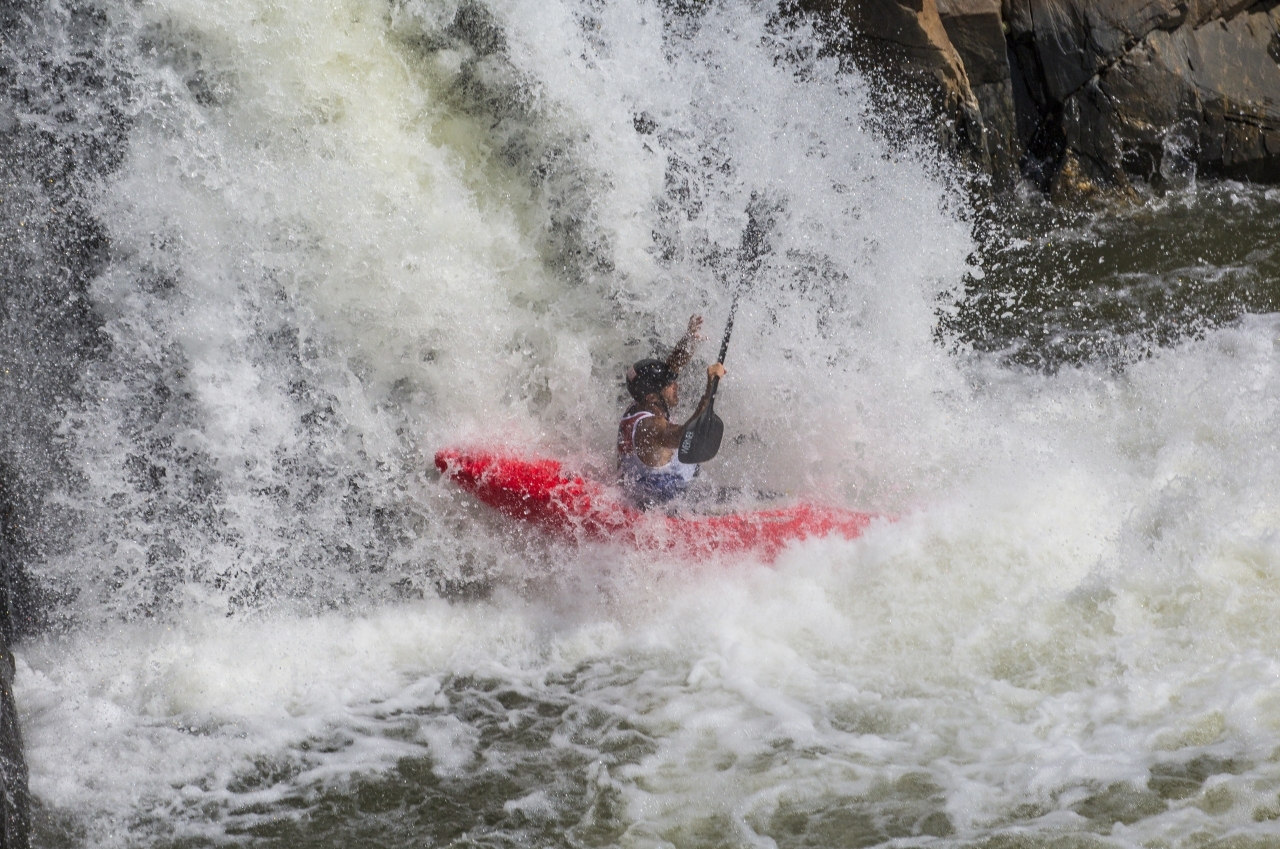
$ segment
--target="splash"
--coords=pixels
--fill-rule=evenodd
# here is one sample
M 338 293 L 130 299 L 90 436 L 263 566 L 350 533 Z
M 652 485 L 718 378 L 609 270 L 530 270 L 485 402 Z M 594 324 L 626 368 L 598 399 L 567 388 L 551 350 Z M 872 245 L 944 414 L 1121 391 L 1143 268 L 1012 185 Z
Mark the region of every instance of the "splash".
M 966 845 L 997 838 L 1048 846 L 1063 835 L 1183 847 L 1237 832 L 1266 839 L 1276 819 L 1275 645 L 1267 626 L 1276 588 L 1276 322 L 1268 315 L 1207 326 L 1117 370 L 1090 363 L 1030 373 L 937 337 L 938 311 L 960 298 L 975 246 L 970 212 L 929 150 L 892 147 L 875 132 L 864 79 L 829 56 L 807 21 L 767 5 L 615 3 L 168 3 L 103 6 L 94 23 L 115 76 L 83 97 L 109 97 L 125 119 L 119 160 L 79 195 L 110 245 L 85 292 L 109 345 L 72 368 L 76 391 L 57 404 L 57 449 L 69 473 L 49 483 L 50 544 L 37 578 L 60 591 L 64 630 L 24 645 L 18 683 L 46 837 L 110 845 L 252 838 L 339 845 L 487 838 L 524 846 L 569 837 L 586 845 Z M 521 534 L 433 475 L 429 458 L 442 446 L 480 441 L 558 456 L 586 473 L 608 477 L 624 365 L 671 343 L 694 311 L 714 327 L 743 292 L 719 404 L 726 446 L 705 472 L 716 485 L 798 494 L 902 517 L 855 541 L 818 541 L 786 550 L 777 564 L 654 562 L 603 545 L 572 548 Z M 758 224 L 758 263 L 739 261 L 750 220 Z

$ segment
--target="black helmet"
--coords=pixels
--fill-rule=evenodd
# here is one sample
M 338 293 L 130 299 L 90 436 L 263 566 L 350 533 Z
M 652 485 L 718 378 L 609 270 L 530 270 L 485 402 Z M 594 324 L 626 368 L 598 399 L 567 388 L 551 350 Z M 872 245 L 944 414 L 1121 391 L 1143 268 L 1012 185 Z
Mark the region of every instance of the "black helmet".
M 629 392 L 637 401 L 643 401 L 648 394 L 659 393 L 667 386 L 675 382 L 678 375 L 667 363 L 656 359 L 645 359 L 635 363 L 626 373 L 626 385 Z

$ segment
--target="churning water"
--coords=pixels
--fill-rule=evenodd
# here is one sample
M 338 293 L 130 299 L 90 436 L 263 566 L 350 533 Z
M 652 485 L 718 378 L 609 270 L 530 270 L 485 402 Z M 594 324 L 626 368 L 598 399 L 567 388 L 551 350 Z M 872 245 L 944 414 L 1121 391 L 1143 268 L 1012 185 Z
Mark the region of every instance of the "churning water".
M 867 79 L 824 56 L 806 23 L 761 3 L 150 0 L 91 5 L 57 2 L 19 13 L 4 48 L 14 70 L 0 131 L 48 140 L 3 190 L 5 244 L 25 262 L 86 279 L 30 314 L 84 338 L 65 357 L 11 328 L 8 463 L 38 503 L 34 570 L 46 596 L 46 627 L 19 645 L 17 683 L 42 846 L 186 846 L 239 842 L 286 846 L 1254 847 L 1280 842 L 1280 453 L 1280 321 L 1275 316 L 1277 196 L 1247 185 L 1200 186 L 1115 216 L 1061 216 L 1026 200 L 993 223 L 970 207 L 930 150 L 885 142 L 896 116 L 873 112 Z M 557 457 L 607 477 L 625 364 L 671 343 L 697 311 L 714 337 L 737 287 L 745 288 L 718 408 L 727 425 L 725 449 L 704 472 L 717 486 L 781 492 L 894 515 L 857 541 L 808 541 L 777 561 L 658 562 L 607 546 L 571 549 L 520 533 L 431 472 L 436 448 L 479 441 Z M 758 265 L 739 262 L 744 232 L 762 237 Z

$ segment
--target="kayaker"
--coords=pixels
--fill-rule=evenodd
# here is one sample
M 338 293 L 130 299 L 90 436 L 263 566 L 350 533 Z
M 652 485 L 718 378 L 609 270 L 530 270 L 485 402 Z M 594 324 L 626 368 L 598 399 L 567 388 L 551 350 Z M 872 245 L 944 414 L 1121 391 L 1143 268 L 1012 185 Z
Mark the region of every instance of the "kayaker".
M 676 424 L 669 419 L 678 402 L 678 379 L 680 371 L 689 363 L 695 346 L 701 339 L 702 316 L 694 314 L 689 321 L 687 330 L 665 362 L 657 359 L 643 359 L 627 370 L 626 383 L 628 391 L 635 401 L 621 418 L 617 443 L 620 484 L 636 504 L 643 508 L 665 503 L 686 492 L 699 468 L 697 464 L 682 463 L 677 456 L 677 449 L 686 430 L 706 408 L 710 400 L 713 380 L 725 377 L 726 371 L 720 362 L 708 366 L 706 389 L 696 409 L 684 424 Z

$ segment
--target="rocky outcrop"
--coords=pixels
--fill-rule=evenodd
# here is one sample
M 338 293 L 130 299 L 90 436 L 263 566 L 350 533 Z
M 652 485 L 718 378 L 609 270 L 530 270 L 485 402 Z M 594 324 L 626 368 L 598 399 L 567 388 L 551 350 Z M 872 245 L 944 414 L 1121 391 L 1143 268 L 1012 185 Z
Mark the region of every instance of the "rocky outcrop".
M 0 849 L 26 849 L 30 846 L 28 771 L 23 748 L 13 688 L 15 661 L 11 649 L 17 630 L 13 612 L 15 578 L 21 570 L 17 554 L 21 545 L 11 474 L 4 464 L 0 462 Z
M 74 398 L 85 367 L 108 343 L 85 292 L 107 259 L 107 239 L 88 206 L 98 181 L 124 158 L 127 85 L 107 83 L 123 79 L 128 71 L 110 65 L 105 16 L 90 3 L 60 7 L 31 0 L 0 0 L 0 241 L 0 406 L 5 424 L 0 439 L 0 849 L 22 849 L 30 845 L 28 777 L 13 690 L 13 643 L 38 631 L 50 608 L 27 567 L 59 544 L 47 493 L 64 486 L 74 471 L 64 462 L 58 425 L 69 400 Z
M 1029 148 L 1048 161 L 1048 187 L 1058 199 L 1069 199 L 1106 190 L 1129 191 L 1136 179 L 1156 186 L 1180 183 L 1197 173 L 1270 181 L 1280 180 L 1280 12 L 1273 3 L 1250 5 L 1239 0 L 1091 3 L 1015 0 L 1009 6 L 1010 37 L 1027 90 L 1032 132 L 1041 142 Z
M 1001 11 L 1000 0 L 938 0 L 938 10 L 945 32 L 961 60 L 979 108 L 983 131 L 984 144 L 991 173 L 1002 186 L 1010 185 L 1017 173 L 1024 150 L 1018 134 L 1010 65 Z
M 1280 2 L 1240 0 L 843 0 L 836 9 L 850 24 L 847 48 L 873 74 L 886 62 L 903 61 L 886 51 L 865 50 L 865 44 L 898 43 L 912 73 L 897 75 L 909 85 L 935 87 L 936 113 L 948 127 L 972 120 L 963 133 L 939 134 L 962 158 L 993 175 L 996 185 L 1008 185 L 1020 173 L 1063 201 L 1101 194 L 1129 194 L 1141 183 L 1158 188 L 1182 184 L 1197 174 L 1280 182 Z M 963 111 L 971 103 L 977 117 Z
M 895 115 L 894 128 L 911 135 L 932 129 L 937 142 L 983 172 L 996 173 L 979 99 L 971 84 L 964 60 L 950 39 L 935 0 L 911 0 L 880 2 L 861 0 L 801 0 L 803 9 L 838 18 L 849 25 L 841 29 L 849 50 L 865 70 L 890 85 L 872 87 L 872 95 L 882 97 L 882 112 Z M 906 125 L 901 120 L 905 115 L 933 116 L 940 120 Z M 922 97 L 922 101 L 903 109 L 903 98 Z

